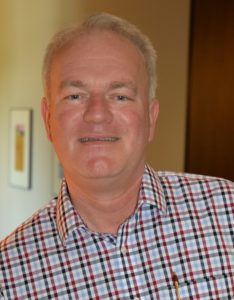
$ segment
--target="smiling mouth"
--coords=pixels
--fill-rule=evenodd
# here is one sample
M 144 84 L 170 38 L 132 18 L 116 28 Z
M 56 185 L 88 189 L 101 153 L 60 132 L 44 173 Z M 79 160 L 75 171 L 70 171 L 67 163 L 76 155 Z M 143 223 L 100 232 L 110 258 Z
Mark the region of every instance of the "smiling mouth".
M 117 137 L 83 137 L 85 138 L 81 138 L 78 140 L 82 143 L 93 142 L 115 142 L 119 140 L 119 138 Z

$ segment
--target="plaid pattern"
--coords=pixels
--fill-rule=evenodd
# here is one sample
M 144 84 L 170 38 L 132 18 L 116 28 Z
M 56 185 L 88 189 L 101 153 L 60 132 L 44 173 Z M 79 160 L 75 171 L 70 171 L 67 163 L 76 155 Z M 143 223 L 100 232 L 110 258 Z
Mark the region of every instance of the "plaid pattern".
M 135 299 L 153 300 L 157 299 L 170 300 L 186 299 L 219 300 L 234 299 L 234 224 L 233 220 L 234 210 L 234 184 L 228 181 L 210 177 L 160 172 L 156 173 L 146 166 L 139 195 L 138 207 L 133 215 L 120 226 L 117 236 L 90 232 L 85 226 L 73 207 L 68 195 L 65 181 L 63 181 L 60 196 L 26 222 L 0 244 L 0 299 L 18 300 L 35 299 L 97 299 L 126 300 Z

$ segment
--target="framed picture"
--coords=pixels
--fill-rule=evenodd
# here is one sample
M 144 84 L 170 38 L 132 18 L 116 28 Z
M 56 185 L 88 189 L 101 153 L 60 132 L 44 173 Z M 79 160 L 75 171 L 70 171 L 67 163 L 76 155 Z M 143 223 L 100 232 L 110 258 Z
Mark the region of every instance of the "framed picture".
M 18 109 L 11 109 L 10 114 L 10 172 L 10 184 L 17 187 L 27 189 L 31 188 L 31 148 L 32 114 L 32 109 Z

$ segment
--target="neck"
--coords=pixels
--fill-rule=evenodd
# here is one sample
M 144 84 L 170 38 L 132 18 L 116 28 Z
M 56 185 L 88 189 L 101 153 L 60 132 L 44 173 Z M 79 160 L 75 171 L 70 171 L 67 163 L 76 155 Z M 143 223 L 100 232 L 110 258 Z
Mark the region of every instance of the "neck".
M 136 208 L 138 200 L 138 196 L 141 182 L 142 174 L 129 185 L 127 186 L 124 185 L 120 187 L 116 182 L 110 182 L 110 180 L 104 184 L 89 185 L 89 187 L 78 184 L 74 185 L 67 180 L 69 192 L 74 206 L 79 213 L 84 222 L 90 230 L 101 233 L 109 233 L 115 235 L 117 234 L 119 226 L 129 217 L 133 214 Z

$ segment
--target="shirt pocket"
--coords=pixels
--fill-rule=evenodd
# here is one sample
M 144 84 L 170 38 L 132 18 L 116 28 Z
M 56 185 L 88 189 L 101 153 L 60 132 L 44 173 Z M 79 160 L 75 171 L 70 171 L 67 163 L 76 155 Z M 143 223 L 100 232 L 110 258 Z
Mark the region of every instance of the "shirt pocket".
M 234 299 L 234 279 L 233 274 L 229 273 L 222 273 L 224 274 L 211 275 L 209 276 L 193 278 L 185 280 L 179 280 L 177 294 L 178 292 L 177 298 L 174 299 L 188 300 L 186 299 L 200 299 L 204 300 L 223 299 L 229 300 Z M 177 289 L 174 287 L 175 291 Z

